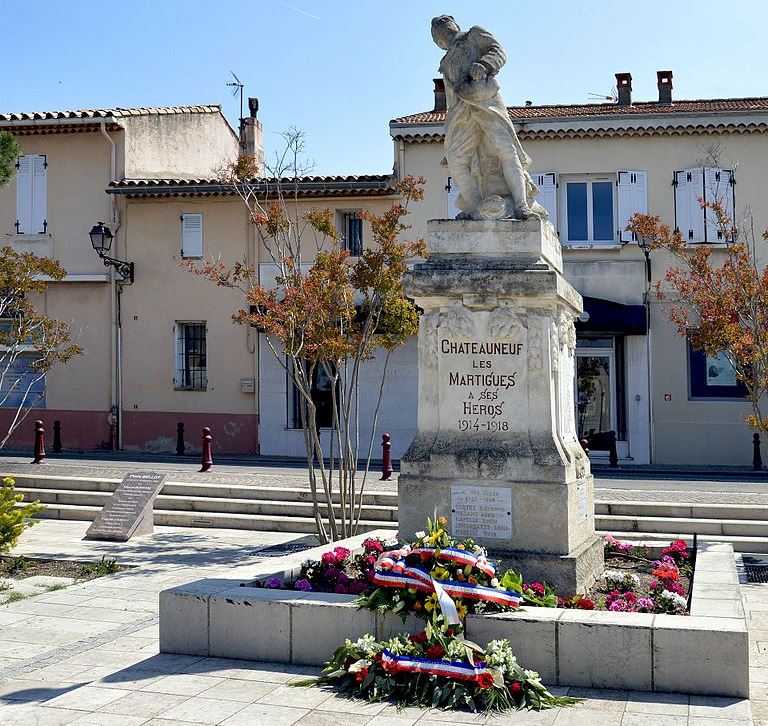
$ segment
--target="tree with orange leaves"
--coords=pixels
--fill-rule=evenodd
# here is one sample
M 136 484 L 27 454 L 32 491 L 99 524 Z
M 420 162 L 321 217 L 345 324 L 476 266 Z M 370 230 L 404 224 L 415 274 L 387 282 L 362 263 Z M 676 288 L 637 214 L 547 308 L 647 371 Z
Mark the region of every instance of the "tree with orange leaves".
M 378 416 L 391 355 L 418 331 L 418 311 L 404 293 L 402 282 L 409 258 L 426 256 L 425 243 L 400 240 L 408 228 L 404 221 L 409 203 L 422 200 L 424 180 L 408 177 L 394 184 L 400 199 L 380 215 L 366 210 L 359 215 L 371 225 L 373 243 L 353 261 L 341 245 L 332 209 L 301 210 L 298 200 L 298 182 L 307 171 L 303 166 L 304 143 L 302 133 L 292 129 L 285 133 L 286 148 L 267 171 L 269 179 L 248 179 L 254 168 L 247 159 L 239 159 L 224 172 L 223 178 L 242 198 L 260 241 L 276 269 L 274 283 L 261 281 L 254 267 L 242 261 L 226 267 L 220 260 L 209 259 L 200 264 L 188 263 L 186 267 L 224 287 L 241 289 L 246 304 L 232 316 L 235 323 L 253 326 L 265 334 L 264 340 L 298 391 L 309 481 L 318 536 L 323 543 L 354 535 L 358 527 Z M 360 441 L 360 376 L 366 362 L 380 356 L 383 360 L 368 441 Z M 313 381 L 321 372 L 331 384 L 331 429 L 326 441 L 319 431 L 317 405 L 312 395 Z M 360 459 L 366 461 L 362 472 L 357 471 Z
M 744 385 L 752 409 L 746 420 L 749 426 L 762 433 L 768 433 L 768 417 L 763 414 L 763 406 L 768 387 L 768 268 L 758 266 L 755 236 L 751 220 L 738 227 L 727 212 L 725 203 L 719 195 L 710 200 L 699 199 L 702 208 L 710 212 L 725 244 L 718 246 L 723 252 L 714 254 L 714 246 L 706 244 L 687 245 L 679 232 L 662 223 L 659 216 L 636 214 L 630 220 L 627 228 L 652 250 L 663 249 L 673 254 L 679 264 L 668 269 L 663 279 L 655 284 L 656 298 L 668 304 L 668 316 L 680 335 L 689 339 L 693 348 L 712 356 L 724 353 L 738 380 Z M 761 236 L 768 241 L 768 229 Z

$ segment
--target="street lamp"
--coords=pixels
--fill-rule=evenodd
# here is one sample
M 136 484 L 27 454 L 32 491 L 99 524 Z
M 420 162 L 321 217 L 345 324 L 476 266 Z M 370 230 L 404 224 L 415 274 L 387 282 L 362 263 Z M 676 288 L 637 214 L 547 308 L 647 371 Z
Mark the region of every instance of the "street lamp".
M 113 258 L 107 255 L 111 248 L 113 237 L 111 230 L 105 225 L 103 221 L 99 221 L 91 230 L 89 234 L 92 246 L 104 263 L 105 266 L 113 266 L 120 277 L 119 282 L 134 282 L 134 263 Z
M 648 239 L 644 237 L 640 237 L 637 242 L 638 248 L 641 250 L 645 257 L 646 268 L 646 272 L 648 287 L 650 288 L 652 279 L 650 255 L 652 249 Z

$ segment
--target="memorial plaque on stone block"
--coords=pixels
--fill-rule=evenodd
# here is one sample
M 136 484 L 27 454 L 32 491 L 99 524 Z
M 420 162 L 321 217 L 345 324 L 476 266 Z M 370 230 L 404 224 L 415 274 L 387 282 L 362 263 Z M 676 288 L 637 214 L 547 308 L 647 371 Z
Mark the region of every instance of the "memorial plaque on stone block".
M 127 475 L 106 503 L 86 533 L 86 538 L 122 541 L 127 541 L 134 535 L 150 534 L 153 530 L 153 503 L 156 496 L 161 490 L 167 475 L 151 472 L 140 472 Z
M 451 485 L 451 533 L 458 538 L 493 539 L 508 540 L 512 538 L 512 514 L 511 489 L 479 486 Z

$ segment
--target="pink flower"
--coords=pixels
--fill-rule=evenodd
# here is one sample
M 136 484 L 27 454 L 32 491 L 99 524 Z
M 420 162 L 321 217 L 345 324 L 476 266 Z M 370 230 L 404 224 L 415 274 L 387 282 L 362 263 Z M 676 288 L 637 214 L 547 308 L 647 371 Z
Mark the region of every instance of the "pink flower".
M 526 584 L 523 585 L 523 591 L 526 592 L 529 590 L 532 591 L 535 596 L 539 597 L 543 597 L 546 591 L 544 585 L 538 582 Z
M 334 552 L 330 551 L 326 551 L 321 556 L 321 562 L 325 565 L 329 566 L 337 564 L 337 558 Z
M 608 609 L 615 612 L 625 612 L 629 610 L 627 603 L 622 599 L 618 599 L 611 603 Z
M 379 553 L 383 551 L 383 546 L 381 542 L 377 539 L 373 538 L 367 538 L 363 543 L 363 547 L 366 552 L 374 552 Z
M 351 554 L 351 550 L 341 546 L 337 546 L 339 547 L 334 548 L 333 552 L 336 556 L 337 563 L 341 563 L 342 561 L 347 559 Z

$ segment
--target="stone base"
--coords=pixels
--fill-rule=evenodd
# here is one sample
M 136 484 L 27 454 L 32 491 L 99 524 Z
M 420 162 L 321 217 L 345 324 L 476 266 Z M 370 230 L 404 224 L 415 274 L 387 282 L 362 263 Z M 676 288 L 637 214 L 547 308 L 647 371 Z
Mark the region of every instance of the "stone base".
M 531 552 L 491 551 L 489 556 L 501 562 L 500 573 L 510 568 L 522 574 L 526 582 L 542 582 L 552 587 L 560 594 L 586 593 L 602 574 L 604 565 L 602 538 L 595 536 L 567 555 L 554 555 L 549 553 Z

